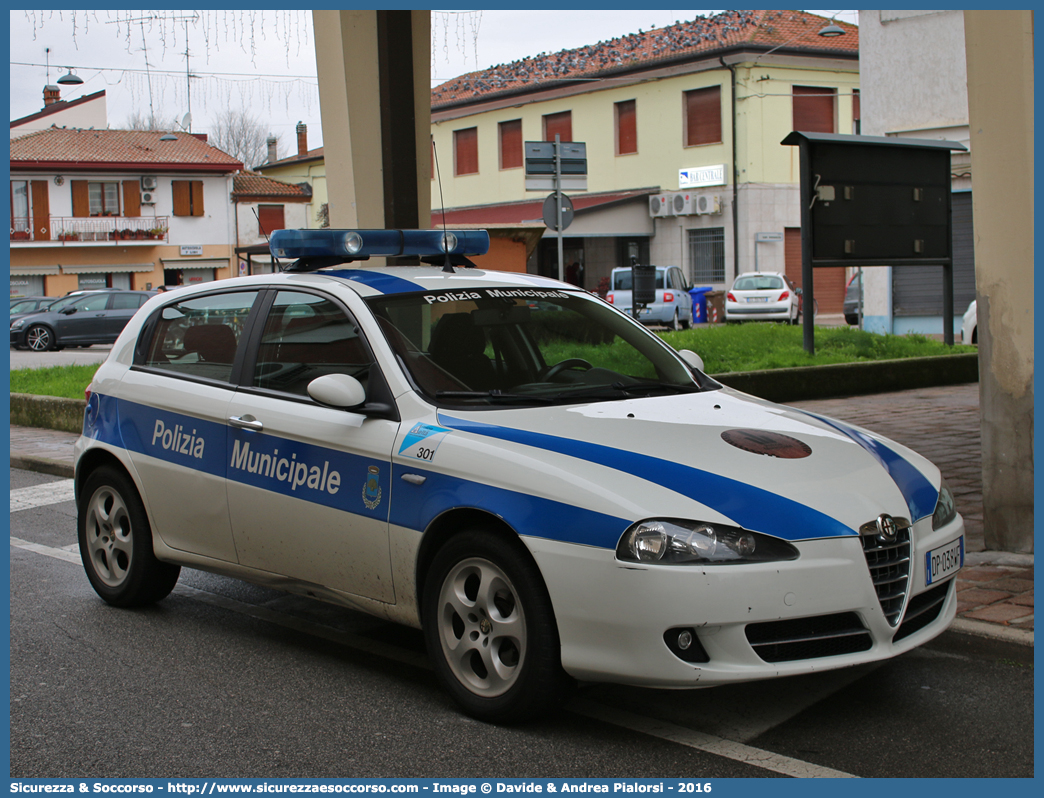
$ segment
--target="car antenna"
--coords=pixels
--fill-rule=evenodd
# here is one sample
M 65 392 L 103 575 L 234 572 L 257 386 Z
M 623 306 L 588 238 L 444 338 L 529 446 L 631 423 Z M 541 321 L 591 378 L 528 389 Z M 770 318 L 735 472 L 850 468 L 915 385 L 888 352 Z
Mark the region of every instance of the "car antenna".
M 269 236 L 262 223 L 257 212 L 256 208 L 250 208 L 258 222 L 259 228 L 261 232 L 265 237 L 268 244 L 270 253 L 271 253 L 271 244 Z M 286 268 L 281 264 L 279 264 L 279 269 L 282 273 Z M 277 261 L 280 259 L 273 254 L 270 256 Z
M 445 256 L 443 272 L 456 273 L 451 263 L 447 246 L 446 221 L 445 208 L 441 184 L 441 177 L 439 169 L 437 154 L 437 149 L 433 135 L 431 136 L 432 150 L 434 158 L 437 181 L 439 188 L 440 199 L 443 227 L 443 247 L 445 251 Z

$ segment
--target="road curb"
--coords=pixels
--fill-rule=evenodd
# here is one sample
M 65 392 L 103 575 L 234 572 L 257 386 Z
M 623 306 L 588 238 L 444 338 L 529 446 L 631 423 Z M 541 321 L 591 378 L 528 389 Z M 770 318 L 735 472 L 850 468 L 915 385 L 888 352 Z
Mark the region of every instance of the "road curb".
M 12 454 L 10 458 L 10 467 L 12 468 L 32 471 L 67 478 L 74 478 L 74 466 L 46 458 L 24 455 L 18 455 Z
M 1032 631 L 1014 628 L 993 623 L 957 617 L 948 629 L 955 632 L 994 639 L 1025 646 L 1034 647 L 1034 635 Z

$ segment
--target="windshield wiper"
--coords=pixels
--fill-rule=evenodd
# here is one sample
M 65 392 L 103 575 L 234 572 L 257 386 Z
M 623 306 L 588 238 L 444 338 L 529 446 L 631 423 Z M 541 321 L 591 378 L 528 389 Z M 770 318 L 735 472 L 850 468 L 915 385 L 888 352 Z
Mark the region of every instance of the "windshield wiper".
M 505 393 L 497 389 L 486 391 L 435 391 L 435 399 L 476 399 L 489 400 L 497 402 L 549 404 L 552 400 L 546 397 L 529 394 L 521 394 Z
M 598 386 L 586 386 L 579 390 L 573 391 L 561 391 L 553 394 L 552 398 L 558 401 L 567 401 L 587 399 L 625 399 L 637 396 L 644 396 L 656 392 L 679 393 L 689 393 L 698 392 L 702 389 L 695 385 L 691 386 L 667 383 L 629 383 L 616 382 Z

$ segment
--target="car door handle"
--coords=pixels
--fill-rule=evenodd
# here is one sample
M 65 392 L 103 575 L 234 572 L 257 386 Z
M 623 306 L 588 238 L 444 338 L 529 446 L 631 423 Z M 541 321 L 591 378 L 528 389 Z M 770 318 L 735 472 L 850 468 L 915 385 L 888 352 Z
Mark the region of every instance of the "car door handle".
M 256 431 L 263 431 L 263 424 L 250 414 L 247 414 L 239 417 L 233 416 L 228 418 L 228 422 L 234 427 Z

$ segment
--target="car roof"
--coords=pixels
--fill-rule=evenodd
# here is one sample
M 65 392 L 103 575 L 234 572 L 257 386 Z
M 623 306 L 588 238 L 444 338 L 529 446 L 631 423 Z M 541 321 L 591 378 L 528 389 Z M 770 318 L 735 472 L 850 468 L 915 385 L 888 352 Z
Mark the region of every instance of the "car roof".
M 295 287 L 341 285 L 349 288 L 364 298 L 378 296 L 442 290 L 465 290 L 473 288 L 500 288 L 586 292 L 574 286 L 551 279 L 525 273 L 457 267 L 453 272 L 446 272 L 441 267 L 421 266 L 395 266 L 389 267 L 361 266 L 348 262 L 339 266 L 308 272 L 281 272 L 222 280 L 218 283 L 206 283 L 191 287 L 185 286 L 170 294 L 178 298 L 219 288 L 263 285 Z

